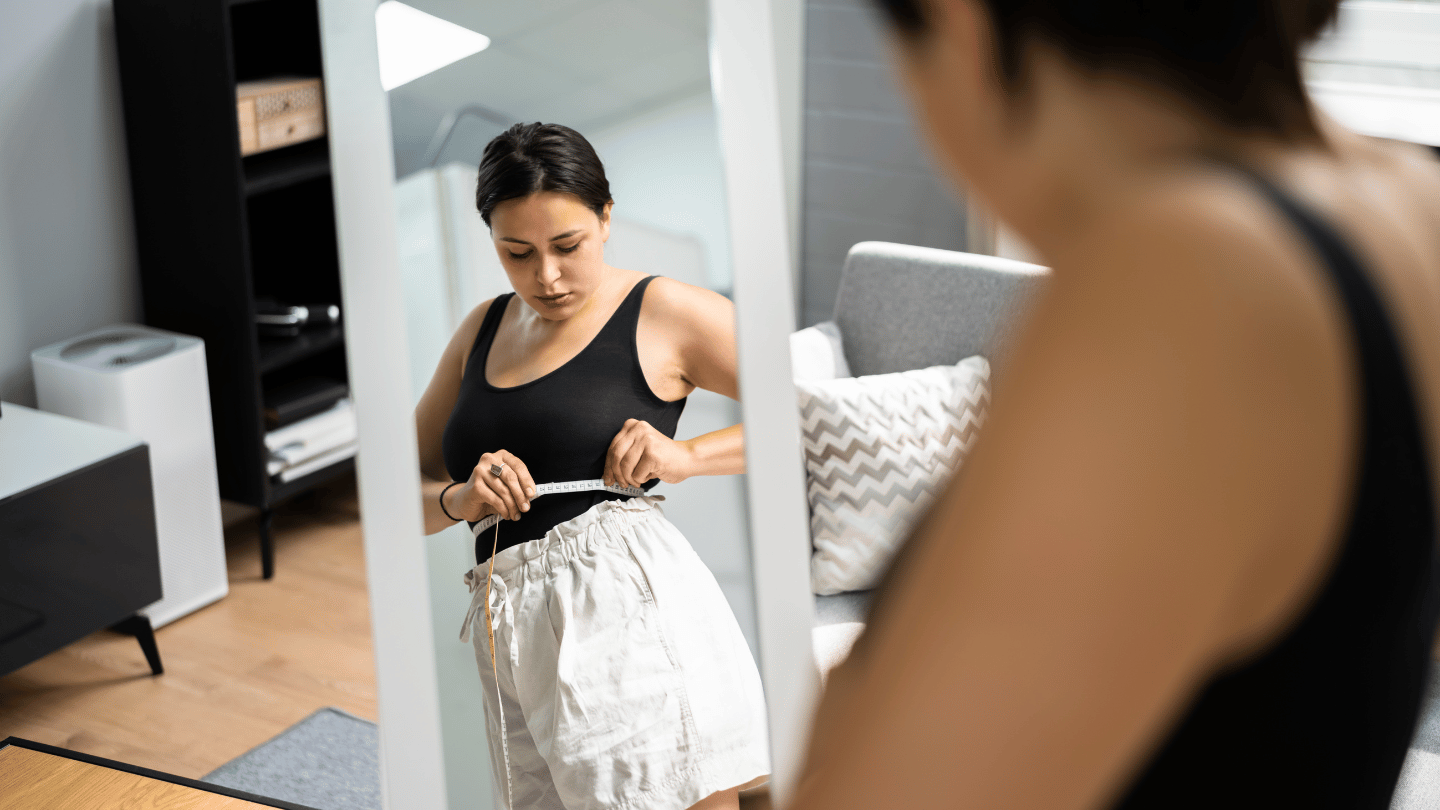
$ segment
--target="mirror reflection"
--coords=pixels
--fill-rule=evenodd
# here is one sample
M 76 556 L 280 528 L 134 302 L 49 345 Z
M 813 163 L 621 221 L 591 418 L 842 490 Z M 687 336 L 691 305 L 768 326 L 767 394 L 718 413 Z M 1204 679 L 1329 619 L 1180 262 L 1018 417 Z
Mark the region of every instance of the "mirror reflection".
M 448 788 L 453 807 L 491 795 L 497 807 L 737 807 L 740 789 L 762 786 L 769 771 L 765 712 L 754 654 L 753 607 L 741 491 L 743 432 L 738 422 L 735 339 L 720 153 L 709 85 L 705 3 L 618 2 L 541 10 L 524 3 L 415 3 L 420 10 L 489 38 L 486 49 L 390 91 L 396 157 L 399 241 L 429 560 Z

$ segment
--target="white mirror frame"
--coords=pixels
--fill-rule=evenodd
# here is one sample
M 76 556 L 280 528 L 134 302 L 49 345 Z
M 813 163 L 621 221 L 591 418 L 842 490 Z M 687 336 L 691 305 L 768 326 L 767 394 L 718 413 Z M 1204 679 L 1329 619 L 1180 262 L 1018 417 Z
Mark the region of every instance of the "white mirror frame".
M 346 346 L 351 391 L 355 400 L 361 450 L 357 462 L 377 688 L 382 806 L 396 810 L 448 810 L 418 468 L 397 244 L 393 151 L 388 101 L 380 82 L 373 0 L 319 0 L 331 171 L 339 247 Z
M 381 790 L 385 808 L 446 810 L 445 776 L 415 440 L 408 385 L 409 369 L 396 237 L 393 157 L 388 102 L 379 79 L 373 0 L 319 0 L 331 165 L 342 280 L 350 386 L 357 405 L 361 451 L 357 458 L 379 707 Z M 809 591 L 809 536 L 795 399 L 788 353 L 788 336 L 795 325 L 791 243 L 788 230 L 770 0 L 716 0 L 710 4 L 712 73 L 724 162 L 735 281 L 743 415 L 747 437 L 747 494 L 760 629 L 761 665 L 770 711 L 775 799 L 782 804 L 798 777 L 819 681 L 810 641 L 814 602 Z
M 741 401 L 746 440 L 746 487 L 761 668 L 770 721 L 773 799 L 780 806 L 791 796 L 799 776 L 819 684 L 811 637 L 814 609 L 809 576 L 810 534 L 803 475 L 797 402 L 789 355 L 789 335 L 795 328 L 795 313 L 775 54 L 773 0 L 711 0 L 711 72 L 724 164 L 735 291 Z

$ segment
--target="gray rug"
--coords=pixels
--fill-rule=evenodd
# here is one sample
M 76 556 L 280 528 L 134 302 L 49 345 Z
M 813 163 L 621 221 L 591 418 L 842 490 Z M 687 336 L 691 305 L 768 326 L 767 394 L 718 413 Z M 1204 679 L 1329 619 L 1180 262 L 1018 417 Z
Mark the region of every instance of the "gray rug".
M 378 764 L 378 729 L 375 723 L 334 708 L 319 710 L 274 738 L 224 765 L 204 777 L 203 781 L 248 792 L 256 795 L 289 801 L 320 810 L 381 810 Z

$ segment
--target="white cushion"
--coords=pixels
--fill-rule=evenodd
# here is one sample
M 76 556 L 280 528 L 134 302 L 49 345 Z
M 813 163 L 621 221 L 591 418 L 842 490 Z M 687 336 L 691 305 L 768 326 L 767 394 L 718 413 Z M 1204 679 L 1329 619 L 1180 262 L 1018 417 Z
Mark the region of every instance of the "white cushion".
M 974 442 L 989 401 L 989 363 L 977 355 L 955 365 L 855 378 L 797 382 L 814 550 L 811 567 L 812 587 L 817 594 L 831 594 L 874 587 L 886 569 L 895 550 L 935 498 Z
M 850 377 L 851 373 L 844 355 L 841 335 L 837 324 L 831 320 L 791 333 L 790 344 L 793 376 L 795 380 L 826 380 Z
M 861 622 L 847 622 L 838 624 L 817 627 L 812 630 L 812 645 L 823 688 L 830 672 L 847 659 L 854 645 L 865 628 L 865 624 Z

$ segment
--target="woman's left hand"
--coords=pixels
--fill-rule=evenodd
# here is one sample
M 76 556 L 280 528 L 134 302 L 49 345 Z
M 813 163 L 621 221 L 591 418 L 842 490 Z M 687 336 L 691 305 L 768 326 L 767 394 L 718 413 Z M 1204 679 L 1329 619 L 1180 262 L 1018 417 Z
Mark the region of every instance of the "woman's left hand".
M 693 454 L 687 443 L 671 439 L 646 422 L 629 418 L 612 442 L 607 455 L 604 477 L 605 484 L 636 487 L 657 478 L 667 483 L 678 483 L 690 477 Z

